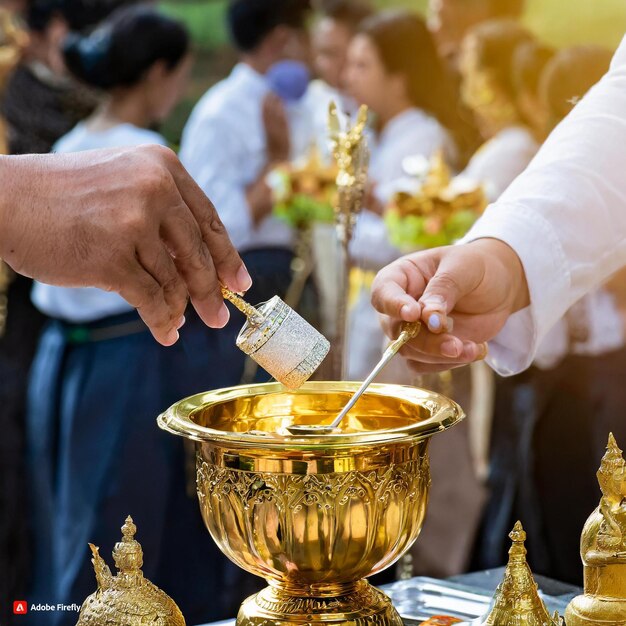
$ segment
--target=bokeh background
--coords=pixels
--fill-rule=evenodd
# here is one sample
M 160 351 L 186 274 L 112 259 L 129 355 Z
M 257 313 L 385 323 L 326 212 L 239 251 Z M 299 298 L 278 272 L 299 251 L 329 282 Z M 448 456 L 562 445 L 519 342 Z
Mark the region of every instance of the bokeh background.
M 228 0 L 168 0 L 158 3 L 166 13 L 184 21 L 192 33 L 197 57 L 193 78 L 187 95 L 162 130 L 174 147 L 178 145 L 182 128 L 194 104 L 207 88 L 225 76 L 235 61 L 235 54 L 228 44 L 228 39 L 224 24 L 224 12 Z M 527 0 L 525 22 L 540 38 L 557 47 L 585 43 L 595 43 L 610 47 L 616 47 L 626 32 L 626 0 Z M 398 6 L 407 7 L 422 12 L 426 10 L 427 0 L 377 0 L 376 4 L 382 8 Z

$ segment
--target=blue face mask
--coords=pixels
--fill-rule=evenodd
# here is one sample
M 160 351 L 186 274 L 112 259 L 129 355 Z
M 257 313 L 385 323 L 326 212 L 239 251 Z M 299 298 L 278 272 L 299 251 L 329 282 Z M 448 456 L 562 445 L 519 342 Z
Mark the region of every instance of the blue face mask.
M 276 63 L 270 67 L 266 74 L 271 90 L 285 102 L 290 103 L 299 101 L 305 94 L 311 78 L 310 72 L 307 66 L 303 63 L 291 60 L 285 60 Z

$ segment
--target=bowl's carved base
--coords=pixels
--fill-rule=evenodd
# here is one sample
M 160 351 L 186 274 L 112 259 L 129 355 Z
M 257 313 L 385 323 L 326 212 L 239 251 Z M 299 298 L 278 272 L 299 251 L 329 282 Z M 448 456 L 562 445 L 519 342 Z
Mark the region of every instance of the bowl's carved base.
M 293 596 L 278 587 L 267 587 L 257 594 L 248 598 L 241 606 L 237 620 L 237 626 L 316 626 L 320 624 L 339 626 L 402 626 L 402 620 L 388 597 L 383 593 L 363 580 L 355 584 L 353 588 L 340 595 L 329 597 Z

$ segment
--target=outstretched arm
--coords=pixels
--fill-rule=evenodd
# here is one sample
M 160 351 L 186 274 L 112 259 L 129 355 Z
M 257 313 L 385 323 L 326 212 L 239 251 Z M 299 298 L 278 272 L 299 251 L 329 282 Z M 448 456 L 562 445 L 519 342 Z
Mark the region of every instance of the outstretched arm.
M 188 297 L 207 326 L 223 327 L 229 318 L 221 295 L 220 281 L 236 291 L 246 291 L 251 282 L 248 272 L 232 244 L 213 206 L 170 150 L 159 146 L 91 151 L 76 154 L 0 157 L 0 255 L 14 270 L 43 282 L 64 286 L 92 286 L 117 292 L 136 308 L 159 342 L 167 346 L 176 342 Z

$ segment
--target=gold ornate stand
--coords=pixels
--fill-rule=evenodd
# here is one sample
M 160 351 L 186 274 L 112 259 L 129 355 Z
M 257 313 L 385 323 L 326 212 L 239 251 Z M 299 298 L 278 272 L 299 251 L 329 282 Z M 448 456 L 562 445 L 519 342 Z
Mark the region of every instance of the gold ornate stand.
M 280 585 L 270 586 L 248 599 L 242 604 L 237 619 L 237 626 L 285 626 L 293 624 L 301 624 L 322 623 L 326 625 L 393 626 L 402 626 L 403 622 L 387 596 L 364 580 L 347 587 L 327 586 L 325 597 L 318 595 L 314 597 L 298 595 L 292 595 L 294 591 Z

